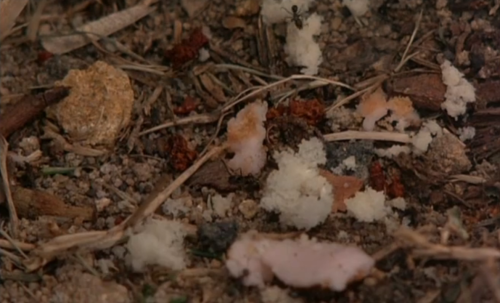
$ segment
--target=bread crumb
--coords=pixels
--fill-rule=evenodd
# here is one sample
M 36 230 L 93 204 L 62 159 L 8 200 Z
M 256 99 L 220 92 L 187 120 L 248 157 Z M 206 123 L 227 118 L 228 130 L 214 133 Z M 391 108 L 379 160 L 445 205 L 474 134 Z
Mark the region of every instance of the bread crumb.
M 372 222 L 383 219 L 385 217 L 391 212 L 389 208 L 385 205 L 385 196 L 383 191 L 376 191 L 370 187 L 367 187 L 364 192 L 359 192 L 352 198 L 346 200 L 345 202 L 347 209 L 348 213 L 354 217 L 359 221 L 364 222 Z
M 320 34 L 322 18 L 319 14 L 313 13 L 308 18 L 303 20 L 303 26 L 300 30 L 293 22 L 289 22 L 287 26 L 287 34 L 286 43 L 284 47 L 284 51 L 287 56 L 286 61 L 287 59 L 288 64 L 296 66 L 305 66 L 301 69 L 301 73 L 309 75 L 314 75 L 318 73 L 318 69 L 323 60 L 322 56 L 322 52 L 318 43 L 316 42 L 314 37 Z
M 433 139 L 433 136 L 438 137 L 442 136 L 443 132 L 442 128 L 437 123 L 435 120 L 431 120 L 424 122 L 419 132 L 412 137 L 413 153 L 416 155 L 420 155 L 428 151 L 429 146 Z
M 227 141 L 229 150 L 235 153 L 234 157 L 227 163 L 228 167 L 244 176 L 251 175 L 257 175 L 265 165 L 267 156 L 266 150 L 263 144 L 266 135 L 266 131 L 264 124 L 268 107 L 267 103 L 259 100 L 253 103 L 249 104 L 239 112 L 235 118 L 231 118 L 228 122 L 228 137 Z
M 441 105 L 442 109 L 446 110 L 447 114 L 457 120 L 459 116 L 465 114 L 466 111 L 467 103 L 471 103 L 476 101 L 475 90 L 474 86 L 465 79 L 463 74 L 446 59 L 441 65 L 443 82 L 447 87 L 445 95 L 445 101 Z
M 211 207 L 215 213 L 216 214 L 221 218 L 222 218 L 226 217 L 227 213 L 231 208 L 232 202 L 234 196 L 233 192 L 226 197 L 224 197 L 218 194 L 214 195 L 211 199 Z
M 383 90 L 379 87 L 376 91 L 370 94 L 363 96 L 357 108 L 357 112 L 364 118 L 363 123 L 363 129 L 367 131 L 372 131 L 375 127 L 375 123 L 387 114 L 388 110 L 388 104 L 386 99 L 386 95 Z
M 313 138 L 307 141 L 303 140 L 299 147 L 299 152 L 295 153 L 290 149 L 274 155 L 280 169 L 271 172 L 267 179 L 263 197 L 260 206 L 268 211 L 277 211 L 280 215 L 280 220 L 283 225 L 288 226 L 293 226 L 299 229 L 310 229 L 320 224 L 326 220 L 331 211 L 334 200 L 332 191 L 332 187 L 324 177 L 319 174 L 318 164 L 326 164 L 326 154 L 322 143 L 318 138 Z
M 389 119 L 391 121 L 397 121 L 396 128 L 398 131 L 402 132 L 409 126 L 416 125 L 420 122 L 420 118 L 418 112 L 414 109 L 412 101 L 409 97 L 401 97 L 400 96 L 391 98 L 388 102 L 388 107 L 391 112 Z
M 138 234 L 131 235 L 126 246 L 129 252 L 129 261 L 134 271 L 139 272 L 143 271 L 147 265 L 160 265 L 173 270 L 181 270 L 186 267 L 186 263 L 183 242 L 184 237 L 187 233 L 182 224 L 178 222 L 154 219 L 150 219 L 140 228 Z
M 476 133 L 476 129 L 473 127 L 468 126 L 468 127 L 459 128 L 458 131 L 459 138 L 461 141 L 465 141 L 470 140 L 474 138 Z

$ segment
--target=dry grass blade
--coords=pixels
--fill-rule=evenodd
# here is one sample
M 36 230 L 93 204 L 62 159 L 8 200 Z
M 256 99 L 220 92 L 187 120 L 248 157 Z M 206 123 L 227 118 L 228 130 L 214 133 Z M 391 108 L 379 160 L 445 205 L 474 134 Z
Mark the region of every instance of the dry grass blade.
M 0 228 L 0 235 L 1 235 L 5 238 L 6 238 L 9 243 L 10 243 L 13 248 L 17 250 L 19 254 L 21 254 L 24 258 L 28 258 L 27 256 L 14 240 L 5 232 Z M 0 242 L 0 246 L 1 248 L 1 244 Z
M 0 256 L 4 256 L 10 259 L 15 263 L 17 264 L 21 264 L 21 259 L 17 256 L 12 253 L 9 252 L 0 248 Z
M 254 90 L 250 93 L 237 99 L 233 101 L 228 103 L 222 110 L 222 112 L 226 112 L 236 105 L 240 103 L 248 100 L 253 97 L 256 97 L 271 89 L 281 85 L 288 82 L 296 80 L 314 80 L 322 82 L 326 84 L 330 84 L 340 86 L 355 91 L 353 87 L 338 81 L 328 79 L 314 76 L 304 75 L 292 75 L 292 76 L 280 80 L 265 86 L 259 88 Z
M 27 28 L 27 34 L 26 34 L 28 39 L 33 42 L 36 39 L 41 19 L 42 14 L 45 8 L 49 2 L 48 0 L 40 0 L 36 9 L 33 15 L 32 15 Z
M 438 259 L 452 259 L 470 261 L 483 261 L 491 258 L 496 259 L 500 259 L 500 250 L 493 248 L 485 247 L 473 248 L 462 246 L 449 246 L 431 243 L 422 235 L 407 228 L 402 228 L 393 234 L 397 238 L 398 238 L 404 242 L 409 244 L 414 247 L 412 253 L 415 257 Z
M 224 69 L 240 70 L 244 72 L 248 72 L 248 73 L 268 78 L 277 80 L 281 80 L 285 78 L 286 77 L 278 76 L 280 75 L 267 74 L 263 72 L 246 67 L 232 64 L 216 64 L 212 66 L 214 67 L 212 68 L 217 69 L 226 70 Z
M 468 175 L 464 175 L 460 174 L 458 175 L 454 175 L 450 176 L 450 181 L 452 182 L 456 182 L 461 181 L 466 182 L 472 184 L 482 184 L 487 182 L 488 181 L 484 178 L 476 176 Z
M 10 228 L 13 238 L 17 238 L 18 232 L 18 218 L 15 206 L 13 201 L 12 196 L 8 174 L 7 165 L 8 143 L 3 136 L 0 136 L 0 170 L 2 177 L 3 186 L 5 195 L 6 195 L 7 203 L 9 211 L 10 223 Z
M 169 121 L 162 124 L 146 130 L 139 133 L 138 136 L 142 136 L 159 130 L 175 126 L 184 125 L 193 123 L 204 124 L 215 122 L 219 119 L 219 115 L 215 113 L 216 114 L 203 114 L 191 116 L 173 121 Z
M 0 239 L 0 248 L 10 249 L 14 249 L 17 247 L 16 246 L 20 249 L 24 251 L 28 251 L 34 249 L 36 246 L 32 244 L 28 243 L 19 242 L 14 240 L 13 242 L 9 240 Z
M 380 76 L 374 77 L 373 81 L 375 81 L 370 86 L 361 90 L 357 91 L 351 95 L 348 96 L 334 103 L 327 108 L 325 110 L 326 114 L 346 104 L 350 101 L 366 93 L 368 93 L 376 90 L 385 80 L 389 78 L 389 76 L 387 75 L 382 75 Z
M 423 8 L 422 8 L 418 16 L 416 24 L 409 41 L 407 46 L 403 54 L 400 62 L 394 71 L 398 72 L 410 58 L 416 54 L 407 57 L 407 54 L 411 47 L 418 31 L 422 19 L 423 13 Z
M 0 0 L 0 41 L 4 40 L 5 38 L 9 36 L 17 18 L 27 4 L 29 0 Z
M 42 44 L 45 49 L 53 54 L 57 54 L 58 55 L 66 53 L 84 46 L 92 41 L 96 41 L 102 38 L 112 34 L 132 24 L 151 13 L 156 8 L 141 4 L 140 4 L 128 9 L 115 13 L 109 15 L 96 21 L 94 21 L 79 27 L 76 29 L 77 33 L 67 35 L 58 37 L 46 37 L 42 38 Z M 82 33 L 89 33 L 89 35 L 81 34 Z
M 411 138 L 409 135 L 402 133 L 380 132 L 355 131 L 354 131 L 346 131 L 337 133 L 327 134 L 323 136 L 324 140 L 329 142 L 332 141 L 358 140 L 368 140 L 385 141 L 389 141 L 403 143 L 411 143 Z

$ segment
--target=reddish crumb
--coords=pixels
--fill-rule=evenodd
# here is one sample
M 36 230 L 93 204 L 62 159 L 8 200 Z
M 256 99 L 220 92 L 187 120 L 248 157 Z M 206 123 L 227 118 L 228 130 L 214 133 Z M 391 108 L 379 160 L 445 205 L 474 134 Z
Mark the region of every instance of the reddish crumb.
M 386 180 L 384 172 L 382 167 L 379 161 L 375 161 L 371 164 L 370 169 L 370 175 L 369 177 L 370 185 L 374 190 L 379 191 L 385 191 L 386 184 Z
M 37 60 L 39 64 L 40 62 L 40 64 L 45 62 L 54 56 L 53 55 L 53 54 L 47 51 L 41 51 L 38 53 Z
M 401 181 L 400 172 L 395 169 L 390 169 L 388 174 L 385 173 L 379 161 L 374 161 L 370 168 L 370 175 L 369 179 L 370 181 L 370 185 L 374 190 L 379 191 L 384 191 L 387 196 L 392 199 L 405 196 L 405 188 Z
M 197 156 L 196 151 L 190 149 L 186 140 L 182 135 L 174 135 L 167 139 L 165 148 L 165 152 L 169 157 L 169 162 L 172 167 L 177 171 L 182 172 L 191 166 Z
M 199 50 L 210 42 L 208 39 L 202 32 L 201 28 L 195 28 L 188 39 L 184 39 L 180 44 L 175 45 L 172 49 L 165 52 L 165 57 L 171 61 L 175 69 L 179 68 L 186 63 L 198 57 Z
M 318 124 L 322 120 L 324 116 L 324 105 L 320 101 L 316 99 L 301 101 L 297 100 L 291 100 L 289 107 L 289 111 L 290 115 L 304 119 L 308 124 L 314 126 Z
M 310 125 L 315 126 L 323 119 L 324 115 L 324 106 L 319 100 L 315 99 L 309 100 L 291 100 L 288 107 L 281 105 L 277 106 L 279 107 L 272 108 L 268 111 L 267 116 L 267 120 L 271 120 L 278 117 L 285 116 L 291 116 L 302 119 Z
M 182 105 L 177 107 L 173 110 L 176 115 L 185 115 L 190 113 L 195 110 L 198 104 L 197 100 L 194 98 L 190 96 L 186 96 Z
M 275 118 L 280 117 L 286 114 L 287 110 L 287 108 L 281 104 L 276 107 L 270 108 L 267 113 L 266 115 L 266 119 L 269 120 L 271 120 Z
M 114 222 L 115 226 L 121 224 L 125 219 L 126 218 L 122 216 L 118 216 L 116 217 Z
M 391 178 L 391 183 L 387 185 L 387 192 L 386 192 L 389 197 L 392 198 L 404 197 L 405 193 L 405 189 L 403 184 L 401 183 L 401 179 L 399 175 L 392 175 Z

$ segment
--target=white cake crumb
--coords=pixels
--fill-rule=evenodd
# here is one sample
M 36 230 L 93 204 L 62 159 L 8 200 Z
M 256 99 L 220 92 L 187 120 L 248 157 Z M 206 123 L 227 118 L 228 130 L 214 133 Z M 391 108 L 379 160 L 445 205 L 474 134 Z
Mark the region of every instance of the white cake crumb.
M 261 200 L 260 206 L 268 211 L 277 211 L 280 215 L 280 222 L 286 226 L 293 226 L 299 229 L 310 229 L 324 222 L 330 213 L 334 202 L 334 198 L 331 185 L 324 177 L 319 174 L 318 164 L 324 164 L 326 161 L 326 155 L 323 144 L 317 138 L 313 138 L 309 141 L 303 140 L 299 147 L 298 153 L 288 150 L 275 154 L 275 158 L 280 169 L 271 172 L 267 179 L 264 194 Z
M 175 221 L 170 221 L 154 219 L 148 219 L 144 225 L 140 228 L 139 233 L 135 234 L 130 237 L 126 246 L 129 252 L 129 261 L 134 271 L 139 272 L 143 271 L 147 265 L 160 265 L 173 270 L 183 270 L 186 266 L 186 261 L 183 243 L 183 239 L 187 233 L 183 224 Z
M 475 90 L 474 86 L 465 79 L 463 74 L 446 59 L 441 65 L 443 82 L 447 87 L 445 95 L 445 101 L 441 105 L 442 109 L 446 110 L 447 114 L 457 120 L 459 116 L 465 114 L 467 103 L 471 103 L 476 101 Z
M 354 217 L 359 221 L 364 222 L 372 222 L 383 219 L 385 217 L 391 212 L 389 207 L 385 206 L 385 196 L 383 191 L 376 191 L 370 187 L 367 187 L 364 191 L 356 193 L 354 197 L 350 198 L 345 201 L 346 208 L 348 213 Z

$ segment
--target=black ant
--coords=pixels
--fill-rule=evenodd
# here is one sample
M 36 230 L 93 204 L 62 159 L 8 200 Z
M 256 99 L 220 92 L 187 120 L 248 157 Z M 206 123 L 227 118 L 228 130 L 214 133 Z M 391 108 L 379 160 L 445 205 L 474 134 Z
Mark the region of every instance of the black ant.
M 291 20 L 291 22 L 294 22 L 296 27 L 299 29 L 302 29 L 303 27 L 303 23 L 301 13 L 300 13 L 297 5 L 292 5 L 291 10 L 293 11 L 291 12 L 286 9 L 287 8 L 282 7 L 285 11 L 291 15 L 292 15 Z
M 248 192 L 253 196 L 257 192 L 259 191 L 261 187 L 259 179 L 253 175 L 243 176 L 240 168 L 236 171 L 230 169 L 225 161 L 223 162 L 226 168 L 229 173 L 228 183 L 231 185 L 241 189 Z

